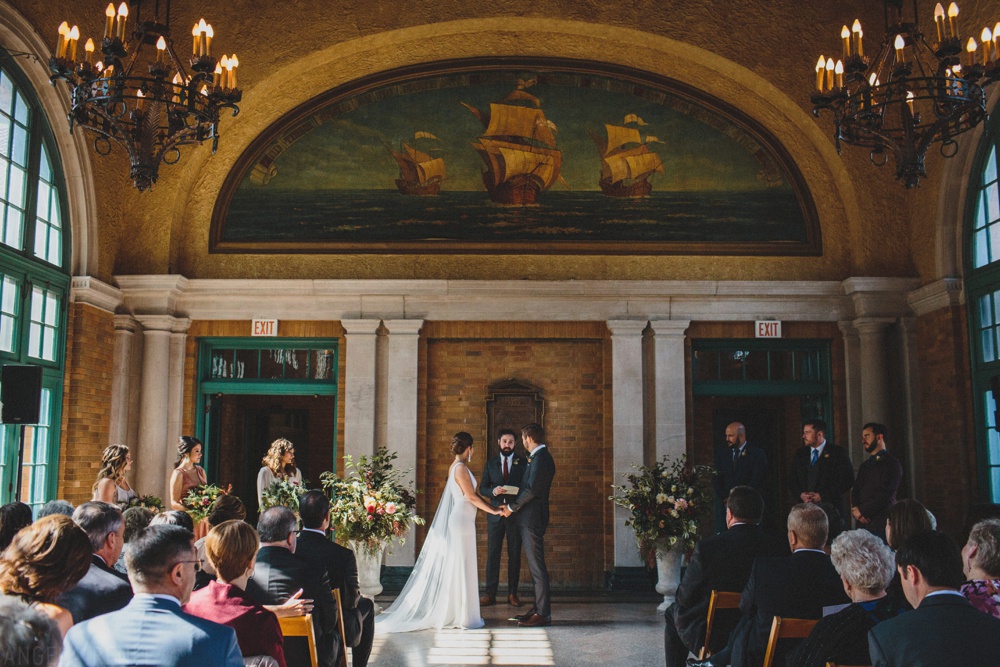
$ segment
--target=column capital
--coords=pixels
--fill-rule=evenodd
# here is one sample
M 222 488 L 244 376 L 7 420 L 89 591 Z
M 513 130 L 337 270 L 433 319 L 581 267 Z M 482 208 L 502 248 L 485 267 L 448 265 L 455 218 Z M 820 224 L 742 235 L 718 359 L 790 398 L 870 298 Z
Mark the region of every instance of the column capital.
M 391 335 L 418 335 L 424 323 L 424 319 L 394 319 L 392 320 L 382 320 L 382 323 Z
M 124 333 L 133 334 L 138 330 L 139 324 L 135 318 L 128 314 L 116 314 L 114 317 L 114 326 L 116 333 Z
M 381 319 L 341 319 L 341 323 L 347 335 L 362 334 L 375 335 L 381 322 Z
M 651 319 L 649 323 L 652 330 L 655 336 L 677 336 L 684 337 L 690 325 L 691 320 L 657 319 Z
M 857 336 L 858 332 L 853 322 L 849 320 L 841 320 L 837 322 L 838 327 L 842 333 L 845 338 L 853 336 Z
M 884 332 L 886 328 L 896 323 L 896 318 L 872 317 L 865 317 L 854 320 L 852 324 L 859 334 L 863 335 L 878 334 Z
M 87 304 L 112 313 L 121 305 L 123 298 L 121 290 L 90 276 L 74 276 L 71 280 L 70 298 L 72 302 Z
M 647 320 L 607 320 L 606 324 L 613 337 L 616 336 L 641 336 L 647 325 Z
M 155 331 L 167 333 L 186 333 L 191 323 L 191 319 L 184 317 L 180 318 L 169 315 L 136 315 L 135 318 L 143 327 L 146 332 Z

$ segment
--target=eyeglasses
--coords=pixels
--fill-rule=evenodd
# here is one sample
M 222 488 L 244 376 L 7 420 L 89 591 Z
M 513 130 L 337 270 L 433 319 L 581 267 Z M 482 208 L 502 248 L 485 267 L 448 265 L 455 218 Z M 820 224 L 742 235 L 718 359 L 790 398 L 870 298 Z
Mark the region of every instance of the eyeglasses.
M 176 561 L 179 563 L 194 563 L 194 572 L 200 572 L 203 568 L 203 559 L 198 559 L 190 560 L 186 560 Z

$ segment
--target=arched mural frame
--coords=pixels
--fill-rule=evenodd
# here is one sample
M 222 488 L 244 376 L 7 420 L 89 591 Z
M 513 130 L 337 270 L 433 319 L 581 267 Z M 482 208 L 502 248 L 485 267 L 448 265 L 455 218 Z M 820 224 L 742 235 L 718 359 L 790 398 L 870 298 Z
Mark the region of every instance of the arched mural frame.
M 615 64 L 576 59 L 532 56 L 487 58 L 479 57 L 445 60 L 385 70 L 335 87 L 301 104 L 275 121 L 248 145 L 227 175 L 216 199 L 210 224 L 209 253 L 399 253 L 567 254 L 724 255 L 822 255 L 822 244 L 817 209 L 804 177 L 782 143 L 753 119 L 731 105 L 689 85 L 661 75 Z M 502 68 L 514 71 L 529 70 L 549 72 L 593 74 L 653 88 L 707 110 L 735 127 L 767 153 L 793 191 L 804 219 L 804 239 L 800 241 L 766 242 L 625 242 L 610 244 L 604 241 L 566 240 L 547 242 L 517 242 L 507 243 L 463 241 L 363 243 L 328 241 L 310 239 L 274 242 L 247 242 L 224 239 L 224 226 L 229 207 L 241 182 L 284 137 L 295 138 L 319 125 L 318 118 L 328 106 L 376 88 L 421 77 L 460 72 L 496 70 Z

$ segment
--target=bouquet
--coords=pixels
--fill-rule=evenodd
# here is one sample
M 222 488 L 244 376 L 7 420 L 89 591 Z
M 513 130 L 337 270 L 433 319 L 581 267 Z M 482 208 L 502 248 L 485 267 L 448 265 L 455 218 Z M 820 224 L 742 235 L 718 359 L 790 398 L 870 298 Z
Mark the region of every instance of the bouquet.
M 278 506 L 285 506 L 297 514 L 299 510 L 299 500 L 307 491 L 306 486 L 308 482 L 304 481 L 301 485 L 295 481 L 277 479 L 262 491 L 262 503 L 260 508 L 261 512 L 271 507 Z
M 415 491 L 405 486 L 401 479 L 408 471 L 396 471 L 391 464 L 398 456 L 382 447 L 372 458 L 361 456 L 356 466 L 350 456 L 345 456 L 345 472 L 352 471 L 344 479 L 331 472 L 323 472 L 320 477 L 322 488 L 331 500 L 331 522 L 337 534 L 357 543 L 370 554 L 376 554 L 386 542 L 396 537 L 401 545 L 406 531 L 412 524 L 425 524 L 424 520 L 415 513 Z
M 136 496 L 124 502 L 118 504 L 123 512 L 127 509 L 134 507 L 141 507 L 149 509 L 154 514 L 161 512 L 164 508 L 162 500 L 158 497 L 150 495 L 144 496 Z
M 212 505 L 219 497 L 228 493 L 231 487 L 223 489 L 216 485 L 212 484 L 200 485 L 191 488 L 181 501 L 183 505 L 196 524 L 206 518 L 211 511 Z
M 651 466 L 634 467 L 638 473 L 626 474 L 628 484 L 614 487 L 616 493 L 608 498 L 631 513 L 625 524 L 633 528 L 642 556 L 649 562 L 656 553 L 682 544 L 684 548 L 692 548 L 697 541 L 699 522 L 712 508 L 710 485 L 714 472 L 710 466 L 690 466 L 684 455 L 671 464 L 665 455 L 663 460 Z

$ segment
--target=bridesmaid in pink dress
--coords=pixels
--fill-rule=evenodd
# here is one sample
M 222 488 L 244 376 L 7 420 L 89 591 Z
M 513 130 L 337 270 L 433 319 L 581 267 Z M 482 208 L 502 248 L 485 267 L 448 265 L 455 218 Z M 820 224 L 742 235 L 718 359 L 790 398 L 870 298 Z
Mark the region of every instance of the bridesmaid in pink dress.
M 197 486 L 207 484 L 207 479 L 203 468 L 197 464 L 201 461 L 203 453 L 203 444 L 196 438 L 189 436 L 181 436 L 177 447 L 178 457 L 170 480 L 171 508 L 175 510 L 186 511 L 181 501 L 189 490 Z M 195 524 L 195 540 L 207 535 L 208 529 L 207 522 L 203 521 Z

